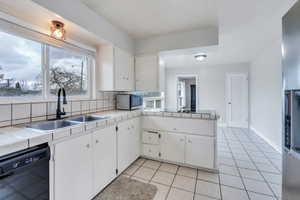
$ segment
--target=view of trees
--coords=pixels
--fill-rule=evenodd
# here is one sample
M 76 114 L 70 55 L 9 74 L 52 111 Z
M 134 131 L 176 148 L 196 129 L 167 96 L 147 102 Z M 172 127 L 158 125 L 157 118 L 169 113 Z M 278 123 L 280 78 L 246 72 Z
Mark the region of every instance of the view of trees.
M 52 66 L 50 69 L 50 76 L 51 94 L 57 94 L 58 89 L 62 87 L 68 92 L 66 93 L 76 94 L 80 94 L 86 91 L 84 89 L 84 84 L 85 78 L 83 72 L 83 61 L 81 67 L 80 71 L 76 73 L 76 71 L 74 70 L 67 70 L 66 68 L 59 66 Z

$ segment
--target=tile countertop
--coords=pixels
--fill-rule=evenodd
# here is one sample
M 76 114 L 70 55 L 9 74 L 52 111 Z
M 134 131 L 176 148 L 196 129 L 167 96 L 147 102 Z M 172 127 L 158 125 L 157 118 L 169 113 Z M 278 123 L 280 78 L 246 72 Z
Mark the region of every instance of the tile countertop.
M 214 110 L 198 110 L 195 112 L 180 112 L 175 109 L 170 109 L 160 110 L 156 109 L 156 110 L 151 109 L 149 110 L 145 110 L 143 111 L 143 115 L 148 116 L 154 116 L 171 117 L 188 118 L 192 118 L 206 120 L 218 120 L 219 118 L 219 117 Z
M 44 143 L 54 141 L 53 133 L 58 132 L 64 130 L 71 132 L 70 130 L 75 127 L 83 126 L 88 123 L 94 123 L 92 122 L 87 122 L 85 123 L 80 123 L 76 125 L 50 131 L 44 131 L 29 129 L 25 127 L 25 125 L 21 126 L 17 126 L 0 128 L 0 156 L 2 156 L 14 152 Z M 98 127 L 102 128 L 119 122 L 125 120 L 135 117 L 139 116 L 143 113 L 139 110 L 135 111 L 110 111 L 87 114 L 89 115 L 98 116 L 96 115 L 102 116 L 106 116 L 109 118 L 105 119 L 99 120 Z M 72 135 L 70 132 L 70 136 Z
M 4 155 L 21 150 L 44 143 L 48 142 L 55 141 L 62 137 L 55 137 L 61 132 L 66 132 L 67 134 L 64 133 L 63 137 L 73 136 L 71 135 L 76 133 L 72 132 L 72 130 L 77 128 L 78 133 L 83 131 L 87 124 L 97 122 L 97 126 L 96 124 L 95 127 L 102 128 L 115 124 L 123 120 L 126 120 L 143 115 L 148 116 L 177 117 L 186 118 L 192 118 L 206 120 L 218 120 L 218 115 L 213 111 L 198 111 L 195 113 L 183 113 L 175 111 L 169 110 L 160 111 L 154 110 L 147 110 L 143 111 L 139 110 L 133 111 L 119 111 L 115 110 L 111 111 L 100 112 L 88 114 L 88 115 L 99 116 L 107 116 L 108 118 L 96 121 L 83 123 L 63 128 L 52 130 L 54 131 L 43 131 L 26 128 L 25 129 L 25 125 L 21 126 L 17 126 L 0 128 L 0 156 Z

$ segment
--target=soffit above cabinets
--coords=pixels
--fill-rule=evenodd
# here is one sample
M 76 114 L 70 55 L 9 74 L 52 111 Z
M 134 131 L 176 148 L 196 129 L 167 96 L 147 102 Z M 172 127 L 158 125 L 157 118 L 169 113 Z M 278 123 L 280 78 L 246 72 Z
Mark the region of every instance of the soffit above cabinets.
M 125 31 L 135 39 L 140 39 L 174 32 L 178 32 L 197 29 L 201 28 L 205 29 L 207 27 L 218 27 L 217 0 L 191 0 L 185 1 L 163 0 L 129 0 L 125 2 L 117 0 L 80 0 L 91 9 Z

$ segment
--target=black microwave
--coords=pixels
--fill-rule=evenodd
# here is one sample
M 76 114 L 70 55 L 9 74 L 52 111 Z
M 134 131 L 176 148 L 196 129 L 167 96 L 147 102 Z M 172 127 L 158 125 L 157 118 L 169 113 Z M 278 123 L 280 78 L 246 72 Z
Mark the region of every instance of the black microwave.
M 116 98 L 116 106 L 118 110 L 133 110 L 142 108 L 143 104 L 143 100 L 142 96 L 138 95 L 130 94 L 118 94 Z

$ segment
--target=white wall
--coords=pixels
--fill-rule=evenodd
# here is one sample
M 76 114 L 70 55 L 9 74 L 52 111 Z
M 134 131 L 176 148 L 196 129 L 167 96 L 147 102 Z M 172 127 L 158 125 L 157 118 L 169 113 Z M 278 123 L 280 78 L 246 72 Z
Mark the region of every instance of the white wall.
M 245 63 L 240 64 L 232 64 L 220 65 L 206 66 L 200 65 L 197 67 L 189 67 L 187 66 L 179 68 L 166 68 L 165 77 L 165 84 L 166 106 L 168 108 L 176 108 L 177 103 L 176 98 L 176 76 L 179 75 L 187 74 L 191 75 L 194 74 L 198 76 L 198 82 L 197 91 L 198 95 L 197 104 L 197 109 L 212 109 L 216 110 L 221 117 L 220 123 L 226 123 L 226 112 L 225 89 L 226 73 L 239 72 L 248 73 L 249 68 L 249 64 Z
M 282 135 L 282 80 L 281 57 L 281 39 L 276 39 L 271 41 L 264 50 L 260 51 L 258 57 L 251 63 L 250 70 L 250 127 L 259 135 L 279 151 L 281 151 Z M 281 26 L 278 29 L 278 34 L 282 33 L 279 30 Z
M 176 33 L 172 33 L 144 39 L 136 40 L 135 43 L 135 51 L 136 55 L 148 54 L 159 53 L 160 51 L 164 51 L 180 49 L 185 49 L 198 47 L 205 46 L 209 46 L 218 45 L 219 41 L 219 33 L 217 28 L 212 27 L 208 27 L 208 28 Z

